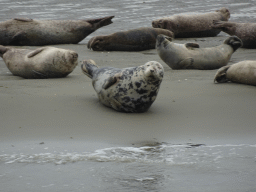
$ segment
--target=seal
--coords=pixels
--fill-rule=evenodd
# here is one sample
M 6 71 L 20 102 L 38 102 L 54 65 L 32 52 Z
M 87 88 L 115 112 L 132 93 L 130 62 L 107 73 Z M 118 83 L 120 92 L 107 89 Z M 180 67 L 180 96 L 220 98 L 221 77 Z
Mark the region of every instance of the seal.
M 76 44 L 82 40 L 97 29 L 112 23 L 111 19 L 115 16 L 106 17 L 97 19 L 85 20 L 37 20 L 22 18 L 17 18 L 10 20 L 5 21 L 0 23 L 0 44 L 3 45 L 36 46 L 48 45 L 59 44 Z
M 65 77 L 72 72 L 77 65 L 78 54 L 71 50 L 63 49 L 52 47 L 45 47 L 39 48 L 35 50 L 23 49 L 18 49 L 14 48 L 6 47 L 0 45 L 0 55 L 3 59 L 7 67 L 13 75 L 22 77 L 28 79 L 54 78 Z
M 163 66 L 159 63 L 155 61 L 150 61 L 143 65 L 137 67 L 133 67 L 120 69 L 119 68 L 107 67 L 99 68 L 93 60 L 84 60 L 81 66 L 83 73 L 92 79 L 92 84 L 95 90 L 98 95 L 99 101 L 106 106 L 114 109 L 118 111 L 130 113 L 137 113 L 146 112 L 150 107 L 156 98 L 163 78 L 164 72 Z
M 246 48 L 256 48 L 256 23 L 239 23 L 233 22 L 217 21 L 213 21 L 214 25 L 213 26 L 214 29 L 219 29 L 228 34 L 233 36 L 234 35 L 240 38 L 243 42 L 243 47 Z
M 216 74 L 214 80 L 215 83 L 222 83 L 230 81 L 232 82 L 256 86 L 256 61 L 250 60 L 245 60 L 231 65 L 225 66 L 219 69 Z
M 221 32 L 221 30 L 212 28 L 213 22 L 213 20 L 219 20 L 226 21 L 230 18 L 230 14 L 229 10 L 225 8 L 221 8 L 221 9 L 214 12 L 210 12 L 201 14 L 196 14 L 192 15 L 182 14 L 174 15 L 170 17 L 166 17 L 152 21 L 152 26 L 155 28 L 160 28 L 167 29 L 173 32 L 174 32 L 175 38 L 179 38 L 200 37 L 213 37 L 217 35 Z
M 221 45 L 214 47 L 204 48 L 200 48 L 197 43 L 191 43 L 181 44 L 173 43 L 171 38 L 167 37 L 163 35 L 158 35 L 157 39 L 156 48 L 159 56 L 167 65 L 173 69 L 195 69 L 206 70 L 217 69 L 223 66 L 227 65 L 232 55 L 238 48 L 242 46 L 242 41 L 238 37 L 234 36 L 227 38 Z
M 118 32 L 109 35 L 103 36 L 97 36 L 90 39 L 87 46 L 89 49 L 93 49 L 95 51 L 140 51 L 144 50 L 153 49 L 155 48 L 156 39 L 158 34 L 163 34 L 170 37 L 174 37 L 173 33 L 170 31 L 163 29 L 157 29 L 146 27 L 141 27 L 143 28 L 134 29 L 126 31 Z

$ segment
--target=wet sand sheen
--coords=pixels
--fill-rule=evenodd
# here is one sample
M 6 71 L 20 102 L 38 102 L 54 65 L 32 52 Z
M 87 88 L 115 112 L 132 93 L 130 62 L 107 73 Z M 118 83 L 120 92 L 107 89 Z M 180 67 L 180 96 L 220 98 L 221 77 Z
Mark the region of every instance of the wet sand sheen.
M 251 191 L 255 189 L 255 138 L 256 134 L 255 123 L 255 87 L 231 83 L 214 84 L 213 79 L 217 70 L 204 71 L 196 70 L 172 70 L 160 59 L 155 50 L 136 52 L 95 52 L 87 49 L 86 44 L 92 36 L 112 33 L 121 30 L 151 26 L 151 20 L 169 13 L 213 11 L 225 6 L 231 10 L 231 20 L 255 21 L 253 7 L 249 1 L 233 4 L 218 4 L 214 1 L 207 2 L 197 1 L 183 1 L 167 4 L 156 1 L 141 2 L 137 1 L 107 2 L 74 2 L 72 7 L 69 2 L 63 0 L 60 6 L 57 1 L 45 2 L 39 7 L 32 3 L 9 4 L 5 2 L 0 2 L 4 9 L 0 12 L 2 20 L 25 16 L 46 19 L 84 19 L 109 15 L 115 15 L 114 23 L 95 32 L 85 39 L 78 45 L 55 45 L 57 47 L 75 50 L 79 55 L 79 61 L 92 58 L 99 66 L 134 67 L 152 60 L 158 61 L 164 66 L 165 74 L 158 96 L 148 112 L 140 114 L 129 114 L 117 112 L 100 104 L 89 78 L 82 73 L 79 65 L 66 79 L 27 80 L 11 75 L 2 60 L 0 60 L 0 103 L 1 107 L 0 124 L 0 179 L 3 184 L 2 189 L 13 191 L 18 190 L 34 191 L 39 189 L 43 191 L 77 191 L 81 190 L 98 191 L 171 191 L 205 191 L 205 185 L 211 191 Z M 176 43 L 196 42 L 202 47 L 218 46 L 228 36 L 222 32 L 217 38 L 175 39 Z M 247 59 L 256 60 L 255 50 L 239 49 L 232 55 L 229 65 Z M 37 47 L 23 47 L 33 49 Z

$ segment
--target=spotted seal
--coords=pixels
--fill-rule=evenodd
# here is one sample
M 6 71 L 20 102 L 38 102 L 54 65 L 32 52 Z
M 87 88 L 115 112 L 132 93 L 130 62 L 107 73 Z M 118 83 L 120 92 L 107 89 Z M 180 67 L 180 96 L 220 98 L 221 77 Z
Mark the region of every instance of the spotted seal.
M 63 44 L 76 44 L 82 40 L 97 29 L 112 23 L 111 19 L 115 16 L 110 16 L 104 18 L 85 20 L 38 20 L 23 18 L 17 18 L 10 20 L 5 21 L 0 23 L 0 44 L 3 45 L 38 46 L 46 45 Z
M 170 37 L 174 37 L 173 33 L 170 31 L 163 29 L 156 29 L 148 27 L 141 27 L 143 28 L 134 29 L 126 31 L 117 32 L 109 35 L 103 36 L 97 36 L 90 39 L 87 46 L 89 49 L 93 49 L 95 51 L 140 51 L 144 50 L 153 49 L 155 48 L 156 39 L 158 34 L 163 34 Z
M 85 60 L 81 66 L 83 73 L 92 79 L 92 84 L 95 90 L 98 95 L 99 101 L 106 106 L 110 107 L 118 111 L 133 113 L 131 112 L 139 113 L 147 111 L 155 100 L 157 96 L 164 73 L 164 70 L 161 64 L 155 61 L 150 61 L 143 65 L 136 67 L 124 68 L 122 69 L 110 67 L 99 68 L 93 60 Z
M 18 49 L 14 48 L 6 47 L 0 45 L 0 55 L 3 59 L 7 67 L 13 75 L 18 76 L 29 79 L 44 78 L 57 78 L 64 77 L 71 73 L 77 65 L 78 54 L 71 50 L 63 49 L 52 47 L 45 47 L 39 48 L 35 50 L 23 49 Z
M 256 23 L 241 23 L 233 22 L 217 21 L 213 21 L 214 25 L 213 26 L 214 29 L 219 29 L 226 33 L 230 35 L 234 35 L 240 38 L 243 42 L 243 47 L 246 48 L 256 48 Z
M 215 83 L 222 83 L 230 81 L 232 82 L 245 84 L 252 85 L 256 86 L 256 61 L 250 60 L 245 60 L 231 65 L 225 66 L 219 69 L 216 74 L 214 80 Z
M 185 14 L 180 14 L 162 18 L 152 21 L 152 26 L 155 28 L 160 28 L 167 29 L 173 32 L 176 38 L 202 37 L 213 37 L 217 35 L 221 32 L 221 30 L 212 28 L 213 22 L 213 20 L 221 20 L 226 21 L 230 18 L 230 14 L 229 10 L 225 8 L 221 8 L 221 9 L 214 12 L 210 12 L 201 14 L 195 14 L 191 15 Z
M 163 35 L 159 35 L 157 38 L 156 48 L 159 56 L 167 65 L 173 69 L 196 69 L 207 70 L 216 69 L 226 65 L 229 61 L 232 55 L 238 48 L 242 46 L 242 41 L 238 37 L 234 36 L 228 38 L 220 45 L 215 47 L 203 48 L 199 48 L 199 44 L 195 43 L 178 44 L 172 42 L 172 39 Z

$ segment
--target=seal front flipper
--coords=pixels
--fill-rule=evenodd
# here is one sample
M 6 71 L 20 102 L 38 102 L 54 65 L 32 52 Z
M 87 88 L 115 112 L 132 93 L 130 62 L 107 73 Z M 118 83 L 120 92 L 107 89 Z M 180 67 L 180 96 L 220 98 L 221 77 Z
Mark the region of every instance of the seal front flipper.
M 107 89 L 113 85 L 117 82 L 120 76 L 120 73 L 117 74 L 113 75 L 115 76 L 111 76 L 107 79 L 106 80 L 102 87 L 102 88 L 106 90 Z
M 174 69 L 192 69 L 193 67 L 194 59 L 192 58 L 188 58 L 186 59 L 185 59 L 181 61 L 176 65 L 179 67 Z
M 93 71 L 97 69 L 98 69 L 98 67 L 95 62 L 96 61 L 90 60 L 84 60 L 81 66 L 81 68 L 82 72 L 90 78 L 94 77 L 93 76 Z
M 39 48 L 35 50 L 28 53 L 27 56 L 29 58 L 33 57 L 44 50 L 46 47 L 42 47 L 44 48 Z
M 200 48 L 199 44 L 195 43 L 187 43 L 185 44 L 186 48 L 190 49 L 195 48 Z
M 34 70 L 32 70 L 34 73 L 32 78 L 38 79 L 36 78 L 41 79 L 47 79 L 48 77 L 48 76 L 44 74 Z M 25 78 L 25 77 L 24 76 L 24 78 Z

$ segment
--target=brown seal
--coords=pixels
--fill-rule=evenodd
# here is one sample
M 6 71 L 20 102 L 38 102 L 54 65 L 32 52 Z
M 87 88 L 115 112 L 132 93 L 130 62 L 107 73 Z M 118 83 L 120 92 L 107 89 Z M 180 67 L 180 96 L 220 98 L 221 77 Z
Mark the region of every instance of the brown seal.
M 230 35 L 234 35 L 240 38 L 243 42 L 243 47 L 246 48 L 256 48 L 256 23 L 241 23 L 233 22 L 217 21 L 213 21 L 214 25 L 213 28 L 222 30 L 224 32 Z
M 149 27 L 141 27 L 143 28 L 134 29 L 126 31 L 118 32 L 109 35 L 103 36 L 97 36 L 90 39 L 87 46 L 89 49 L 93 49 L 95 51 L 139 51 L 151 49 L 154 49 L 155 47 L 157 35 L 162 34 L 163 34 L 169 37 L 174 37 L 173 33 L 171 31 L 163 29 L 157 29 Z
M 222 83 L 230 81 L 232 82 L 245 84 L 252 85 L 256 86 L 256 61 L 248 60 L 244 61 L 242 61 L 232 65 L 221 67 L 217 72 L 214 79 L 214 82 Z
M 227 38 L 221 45 L 213 47 L 204 48 L 200 48 L 197 43 L 189 43 L 183 44 L 173 43 L 171 38 L 167 37 L 163 35 L 159 35 L 157 38 L 156 48 L 159 56 L 167 65 L 173 69 L 196 69 L 207 70 L 216 69 L 226 65 L 229 61 L 232 55 L 238 48 L 242 46 L 242 41 L 238 37 L 234 36 Z
M 7 67 L 12 73 L 13 75 L 18 76 L 29 79 L 44 78 L 57 78 L 64 77 L 71 73 L 77 65 L 78 54 L 71 50 L 63 49 L 52 47 L 45 47 L 39 48 L 35 50 L 23 49 L 18 49 L 14 48 L 6 47 L 0 45 L 0 55 L 3 59 Z
M 38 20 L 17 18 L 15 19 L 5 21 L 0 23 L 0 45 L 20 45 L 37 46 L 59 44 L 76 44 L 82 40 L 97 29 L 112 23 L 111 19 L 115 16 L 106 17 L 97 19 L 85 20 Z
M 230 14 L 229 10 L 225 8 L 221 8 L 221 9 L 214 12 L 211 12 L 202 14 L 188 15 L 180 14 L 155 20 L 151 23 L 154 28 L 160 28 L 167 29 L 173 32 L 174 32 L 175 37 L 179 38 L 200 37 L 211 37 L 215 36 L 219 34 L 221 30 L 212 28 L 213 22 L 213 20 L 219 20 L 226 21 L 230 18 Z

